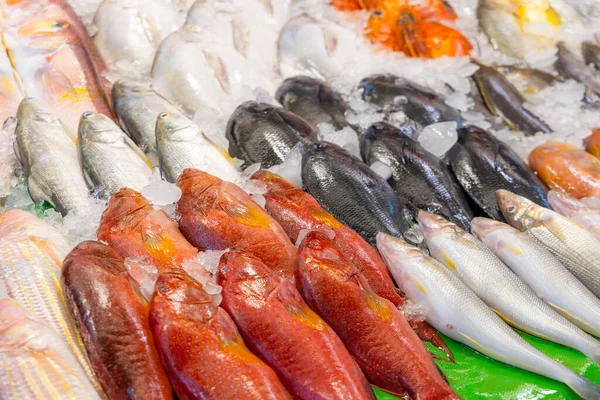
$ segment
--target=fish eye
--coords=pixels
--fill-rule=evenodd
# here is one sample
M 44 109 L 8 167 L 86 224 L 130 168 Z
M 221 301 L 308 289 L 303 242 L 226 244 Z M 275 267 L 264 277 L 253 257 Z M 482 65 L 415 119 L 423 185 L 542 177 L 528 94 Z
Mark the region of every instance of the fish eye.
M 52 24 L 53 28 L 60 29 L 65 27 L 66 25 L 67 27 L 67 23 L 63 21 L 56 21 Z
M 159 118 L 164 119 L 164 118 L 168 117 L 169 114 L 167 113 L 161 113 L 159 116 Z
M 373 16 L 379 17 L 383 17 L 384 14 L 383 11 L 378 9 L 379 10 L 374 10 L 373 12 Z
M 159 287 L 159 291 L 163 293 L 167 292 L 168 290 L 167 286 L 163 285 Z
M 307 245 L 312 248 L 318 248 L 319 246 L 319 242 L 316 240 L 311 240 Z
M 507 212 L 511 213 L 515 211 L 515 206 L 513 205 L 509 205 L 507 208 Z
M 91 116 L 92 116 L 93 113 L 88 111 L 88 112 L 83 113 L 82 116 L 83 118 L 87 118 Z

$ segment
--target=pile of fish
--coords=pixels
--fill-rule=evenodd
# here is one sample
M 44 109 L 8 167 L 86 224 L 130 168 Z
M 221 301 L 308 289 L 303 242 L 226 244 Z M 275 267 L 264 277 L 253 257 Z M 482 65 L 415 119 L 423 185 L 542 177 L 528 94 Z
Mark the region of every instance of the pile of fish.
M 600 400 L 600 341 L 600 125 L 579 146 L 557 140 L 553 128 L 529 104 L 530 96 L 574 79 L 583 87 L 580 106 L 600 114 L 600 45 L 591 37 L 581 43 L 581 57 L 563 37 L 575 20 L 588 25 L 579 8 L 557 1 L 479 1 L 477 16 L 491 44 L 510 58 L 528 60 L 532 49 L 556 52 L 556 59 L 545 70 L 473 60 L 470 79 L 454 81 L 453 92 L 432 89 L 406 77 L 398 67 L 354 79 L 350 94 L 335 82 L 366 48 L 378 60 L 430 64 L 478 53 L 457 30 L 463 10 L 444 1 L 333 0 L 330 6 L 307 1 L 219 0 L 178 1 L 103 0 L 88 32 L 66 0 L 0 0 L 3 16 L 0 67 L 3 130 L 0 139 L 0 399 L 376 399 L 387 395 L 415 399 L 474 398 L 449 371 L 453 368 L 477 369 L 477 360 L 493 360 L 508 372 L 514 366 L 536 399 L 552 393 Z M 550 135 L 526 159 L 495 134 L 496 126 L 507 126 L 524 138 Z M 571 349 L 587 368 L 577 370 L 531 344 L 527 337 Z M 485 123 L 473 124 L 473 113 L 459 104 L 464 94 Z M 517 26 L 524 38 L 519 49 L 506 36 Z M 494 388 L 477 396 L 495 396 Z

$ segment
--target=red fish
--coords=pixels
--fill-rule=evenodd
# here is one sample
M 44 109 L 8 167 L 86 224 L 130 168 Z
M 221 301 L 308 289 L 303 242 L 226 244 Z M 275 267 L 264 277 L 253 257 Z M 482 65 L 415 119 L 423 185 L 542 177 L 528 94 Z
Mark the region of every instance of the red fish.
M 429 353 L 403 316 L 392 303 L 376 295 L 360 272 L 344 256 L 341 250 L 321 232 L 311 231 L 305 238 L 300 247 L 296 271 L 296 280 L 302 294 L 308 305 L 314 310 L 336 331 L 367 377 L 373 384 L 389 392 L 399 395 L 407 393 L 414 399 L 459 399 L 439 373 Z
M 271 268 L 281 273 L 289 279 L 293 279 L 293 270 L 297 252 L 295 246 L 291 243 L 282 227 L 271 217 L 238 186 L 196 169 L 186 169 L 180 177 L 177 184 L 182 191 L 182 196 L 178 203 L 178 210 L 181 214 L 180 229 L 191 244 L 201 249 L 216 250 L 232 249 L 245 251 L 254 255 Z
M 421 4 L 415 5 L 415 8 L 422 18 L 426 20 L 436 21 L 445 20 L 453 21 L 457 19 L 457 15 L 451 5 L 445 0 L 426 0 L 419 3 Z
M 219 283 L 223 288 L 223 308 L 231 315 L 251 350 L 273 368 L 294 397 L 301 399 L 375 399 L 372 389 L 358 366 L 333 330 L 316 314 L 308 307 L 293 284 L 276 274 L 258 259 L 247 253 L 232 251 L 222 255 L 219 270 Z
M 148 319 L 148 305 L 131 286 L 122 258 L 109 247 L 99 242 L 87 241 L 81 243 L 68 254 L 63 264 L 62 273 L 63 287 L 66 299 L 89 355 L 94 371 L 98 377 L 104 390 L 110 399 L 172 399 L 172 390 L 168 379 L 162 367 L 154 342 Z
M 296 242 L 301 229 L 320 230 L 330 230 L 334 232 L 333 242 L 361 273 L 377 295 L 391 301 L 396 307 L 406 302 L 399 294 L 389 274 L 387 267 L 376 250 L 357 233 L 337 220 L 320 206 L 318 202 L 309 194 L 298 188 L 276 174 L 263 170 L 255 172 L 251 179 L 263 182 L 267 187 L 267 191 L 264 195 L 266 202 L 265 209 L 281 225 L 292 241 Z M 445 352 L 453 360 L 451 352 L 433 329 L 423 321 L 410 321 L 411 325 L 422 340 L 430 342 Z
M 195 281 L 181 269 L 163 270 L 158 279 L 150 306 L 150 323 L 161 359 L 177 395 L 181 399 L 233 399 L 237 400 L 250 399 L 263 400 L 292 399 L 273 370 L 248 350 L 234 323 L 226 311 L 215 305 L 199 283 Z

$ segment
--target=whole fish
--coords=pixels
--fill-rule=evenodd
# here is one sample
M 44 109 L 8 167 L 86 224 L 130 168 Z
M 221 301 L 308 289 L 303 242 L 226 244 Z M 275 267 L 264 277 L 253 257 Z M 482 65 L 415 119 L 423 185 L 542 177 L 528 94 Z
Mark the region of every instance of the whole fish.
M 292 395 L 297 398 L 315 398 L 332 399 L 336 398 L 369 399 L 376 400 L 371 388 L 358 366 L 335 332 L 316 314 L 309 308 L 293 284 L 274 273 L 258 259 L 246 253 L 233 251 L 224 254 L 220 262 L 218 283 L 223 286 L 223 299 L 222 306 L 231 316 L 250 349 L 275 370 Z
M 177 224 L 162 209 L 154 209 L 151 203 L 138 192 L 128 188 L 123 188 L 112 196 L 105 211 L 103 212 L 97 234 L 98 240 L 104 241 L 123 258 L 143 258 L 160 270 L 179 266 L 186 260 L 194 258 L 198 251 L 183 236 L 179 230 Z
M 399 294 L 391 279 L 387 268 L 377 251 L 356 232 L 337 220 L 320 206 L 318 202 L 309 194 L 291 184 L 281 177 L 263 169 L 253 174 L 251 179 L 265 183 L 267 192 L 263 194 L 266 202 L 265 209 L 283 227 L 292 242 L 297 242 L 303 230 L 328 230 L 334 233 L 332 240 L 350 262 L 360 271 L 376 294 L 390 301 L 396 306 L 402 305 L 405 301 Z M 452 359 L 451 352 L 435 332 L 423 321 L 407 316 L 412 328 L 423 341 L 429 342 L 441 349 Z
M 597 337 L 600 336 L 600 300 L 574 276 L 556 258 L 534 239 L 504 223 L 484 218 L 475 218 L 472 222 L 472 233 L 495 253 L 516 274 L 528 285 L 534 290 L 538 297 L 542 299 L 555 310 L 585 331 Z M 600 359 L 599 343 L 594 339 L 586 339 L 580 343 L 582 351 L 597 363 Z
M 288 152 L 300 141 L 317 141 L 317 133 L 314 127 L 302 118 L 291 112 L 278 107 L 253 101 L 247 101 L 237 107 L 231 116 L 227 125 L 226 135 L 229 142 L 229 153 L 234 157 L 240 158 L 250 164 L 261 163 L 261 167 L 266 169 L 274 165 L 282 163 Z
M 495 68 L 479 64 L 479 69 L 473 74 L 473 78 L 476 83 L 488 109 L 494 115 L 498 116 L 510 127 L 516 130 L 522 131 L 525 135 L 532 135 L 538 132 L 548 133 L 553 132 L 551 128 L 530 111 L 523 106 L 525 99 L 517 89 L 499 72 Z
M 7 211 L 0 215 L 0 286 L 4 287 L 6 296 L 11 298 L 41 319 L 64 340 L 86 373 L 98 393 L 102 393 L 101 387 L 93 371 L 84 346 L 66 306 L 60 283 L 61 263 L 70 249 L 62 235 L 54 228 L 27 212 L 15 209 Z
M 550 189 L 562 191 L 577 199 L 596 196 L 600 196 L 600 160 L 588 153 L 572 145 L 554 140 L 550 140 L 537 147 L 529 154 L 528 159 L 529 166 Z
M 292 279 L 297 250 L 290 241 L 282 227 L 272 218 L 243 190 L 237 185 L 227 182 L 200 170 L 188 169 L 180 177 L 177 184 L 182 191 L 182 196 L 178 203 L 178 212 L 182 215 L 179 224 L 180 230 L 192 245 L 202 250 L 221 250 L 234 249 L 248 252 L 257 257 L 268 266 Z
M 0 391 L 2 398 L 8 400 L 54 398 L 75 400 L 80 399 L 101 399 L 90 382 L 81 366 L 62 337 L 38 316 L 9 298 L 2 298 L 0 302 L 0 363 Z
M 595 156 L 596 158 L 600 158 L 600 128 L 592 128 L 592 134 L 588 137 L 584 139 L 584 143 L 586 151 L 591 154 Z
M 81 116 L 79 128 L 79 148 L 85 176 L 89 184 L 103 196 L 109 196 L 124 187 L 128 187 L 140 191 L 148 182 L 152 172 L 150 162 L 145 155 L 133 142 L 114 122 L 104 115 L 87 112 Z
M 349 125 L 345 117 L 347 105 L 339 93 L 335 91 L 324 81 L 305 76 L 296 76 L 285 80 L 277 90 L 275 97 L 283 106 L 286 109 L 305 119 L 314 126 L 324 123 L 332 125 L 337 131 Z
M 109 92 L 108 83 L 100 78 L 106 67 L 100 58 L 84 27 L 66 0 L 27 0 L 15 2 L 4 2 L 2 7 L 6 23 L 2 31 L 2 39 L 7 49 L 12 64 L 22 82 L 24 94 L 42 101 L 59 118 L 70 137 L 76 142 L 79 119 L 82 113 L 87 112 L 101 113 L 107 116 L 112 115 L 105 96 Z
M 128 274 L 121 257 L 109 247 L 99 242 L 91 241 L 84 241 L 74 248 L 64 260 L 62 271 L 62 284 L 67 302 L 79 331 L 88 350 L 94 370 L 99 378 L 103 388 L 110 399 L 125 399 L 136 398 L 169 400 L 173 398 L 171 388 L 155 347 L 148 319 L 149 305 L 130 285 Z
M 82 215 L 89 211 L 89 190 L 83 176 L 78 157 L 77 148 L 65 131 L 60 121 L 37 100 L 27 98 L 22 101 L 17 112 L 16 145 L 18 157 L 23 165 L 27 179 L 27 186 L 30 196 L 36 204 L 45 200 L 64 215 L 71 213 Z
M 112 94 L 115 111 L 119 124 L 134 142 L 146 153 L 156 151 L 156 123 L 158 115 L 165 113 L 176 114 L 178 111 L 173 105 L 161 97 L 148 87 L 133 81 L 125 80 L 119 80 L 113 86 Z
M 279 380 L 274 371 L 248 350 L 233 321 L 226 311 L 213 304 L 201 285 L 180 269 L 163 271 L 159 276 L 150 306 L 149 319 L 157 349 L 171 383 L 178 397 L 182 399 L 274 399 L 292 399 Z
M 426 210 L 441 215 L 467 229 L 473 216 L 465 194 L 446 163 L 423 148 L 419 142 L 405 136 L 392 126 L 385 123 L 378 123 L 371 126 L 365 133 L 361 140 L 361 154 L 366 163 L 370 165 L 378 161 L 389 166 L 392 172 L 389 182 L 396 194 L 407 207 L 406 211 L 411 214 L 411 219 L 416 220 L 416 215 L 419 209 Z
M 539 351 L 524 340 L 499 317 L 448 268 L 444 266 L 418 249 L 397 238 L 381 233 L 377 237 L 377 245 L 395 280 L 412 300 L 422 305 L 428 322 L 445 335 L 478 351 L 494 359 L 565 383 L 585 399 L 596 399 L 600 394 L 600 388 Z
M 525 332 L 578 350 L 596 362 L 600 363 L 600 343 L 580 329 L 540 299 L 535 292 L 503 263 L 493 252 L 467 232 L 439 216 L 421 211 L 419 215 L 419 221 L 432 256 L 447 267 L 455 274 L 498 315 L 509 324 Z
M 97 31 L 94 37 L 94 42 L 104 60 L 113 68 L 127 63 L 142 73 L 148 73 L 157 48 L 163 39 L 182 25 L 183 21 L 175 1 L 141 0 L 102 0 L 95 14 L 93 22 Z
M 232 47 L 220 45 L 208 32 L 197 26 L 188 24 L 171 34 L 162 42 L 157 51 L 152 68 L 152 87 L 155 91 L 178 107 L 187 117 L 193 117 L 198 109 L 209 112 L 215 117 L 223 113 L 229 113 L 233 108 L 231 104 L 232 100 L 243 96 L 248 87 L 252 89 L 259 86 L 272 94 L 275 89 L 272 82 Z
M 499 220 L 503 217 L 496 200 L 495 191 L 499 189 L 506 189 L 524 196 L 543 206 L 548 206 L 546 195 L 548 189 L 540 180 L 527 166 L 519 155 L 515 153 L 510 146 L 498 139 L 493 135 L 475 126 L 468 126 L 458 130 L 458 142 L 448 153 L 448 158 L 452 171 L 463 188 L 478 206 L 490 217 Z
M 385 180 L 365 164 L 339 147 L 329 143 L 315 143 L 305 148 L 302 161 L 302 180 L 304 184 L 304 189 L 314 197 L 323 208 L 335 218 L 361 235 L 368 242 L 374 246 L 376 234 L 381 231 L 400 237 L 409 229 L 408 224 L 401 212 L 403 207 L 393 190 Z
M 592 64 L 596 69 L 600 69 L 600 46 L 590 41 L 583 41 L 581 44 L 581 50 L 584 60 L 587 65 Z
M 586 230 L 593 234 L 596 238 L 600 239 L 600 210 L 596 209 L 561 192 L 557 191 L 550 191 L 548 195 L 548 200 L 550 204 L 555 211 L 581 225 Z
M 362 91 L 362 98 L 369 103 L 373 103 L 383 108 L 389 118 L 397 119 L 392 115 L 400 113 L 424 127 L 435 123 L 447 121 L 455 121 L 460 127 L 462 119 L 458 111 L 444 102 L 444 99 L 427 89 L 393 75 L 373 75 L 362 80 L 358 86 Z
M 238 181 L 240 177 L 233 160 L 226 151 L 209 140 L 195 123 L 178 113 L 165 113 L 160 113 L 156 122 L 156 142 L 162 174 L 168 181 L 174 183 L 185 169 L 190 168 L 200 169 L 216 176 L 221 179 L 232 182 Z
M 483 0 L 478 2 L 477 15 L 480 26 L 487 36 L 493 47 L 510 56 L 521 59 L 525 59 L 532 54 L 542 52 L 554 46 L 563 23 L 561 16 L 553 6 L 552 1 L 546 0 L 520 1 L 510 0 Z
M 596 95 L 600 95 L 600 75 L 594 69 L 589 67 L 579 56 L 569 50 L 564 42 L 560 42 L 558 45 L 558 57 L 554 65 L 556 69 L 563 77 L 573 79 L 581 83 L 590 91 Z
M 307 234 L 299 248 L 299 256 L 296 268 L 296 278 L 301 292 L 308 305 L 327 322 L 340 337 L 371 383 L 387 391 L 400 396 L 406 393 L 413 398 L 458 399 L 439 373 L 430 355 L 404 317 L 392 303 L 376 295 L 360 272 L 345 258 L 341 251 L 322 232 L 312 231 Z
M 548 249 L 574 275 L 589 289 L 598 297 L 600 293 L 600 276 L 597 261 L 600 257 L 600 242 L 590 233 L 586 231 L 578 224 L 547 208 L 541 207 L 522 197 L 504 190 L 498 190 L 497 195 L 499 205 L 506 219 L 510 225 L 534 238 Z

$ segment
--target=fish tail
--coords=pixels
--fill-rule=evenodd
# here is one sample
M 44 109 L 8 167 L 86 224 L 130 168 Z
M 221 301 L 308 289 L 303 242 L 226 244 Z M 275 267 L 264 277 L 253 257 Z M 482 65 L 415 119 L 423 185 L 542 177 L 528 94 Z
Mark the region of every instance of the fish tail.
M 423 341 L 431 344 L 436 347 L 442 351 L 447 355 L 450 362 L 453 363 L 455 362 L 454 357 L 452 353 L 445 343 L 433 329 L 428 324 L 423 321 L 417 322 L 411 322 L 411 326 L 419 338 Z
M 600 387 L 595 384 L 587 379 L 581 376 L 574 374 L 575 376 L 573 379 L 566 382 L 570 388 L 574 391 L 585 400 L 600 399 Z

